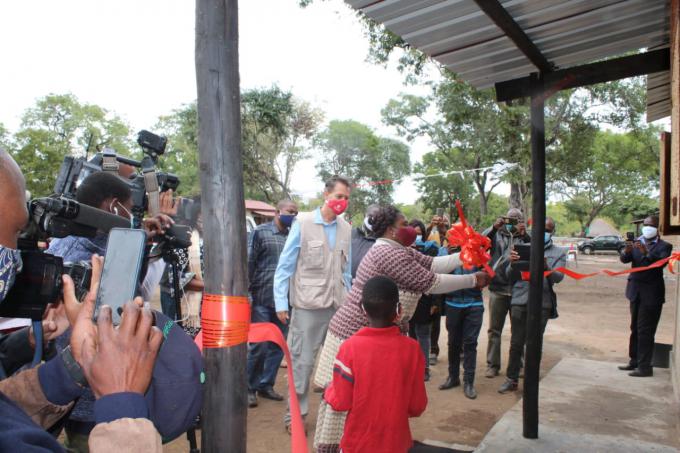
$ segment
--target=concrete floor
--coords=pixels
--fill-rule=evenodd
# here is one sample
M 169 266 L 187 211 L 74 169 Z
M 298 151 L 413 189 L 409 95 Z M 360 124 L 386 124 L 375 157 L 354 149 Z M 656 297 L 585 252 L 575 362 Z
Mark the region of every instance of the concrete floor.
M 497 422 L 478 447 L 476 452 L 582 452 L 678 452 L 680 447 L 680 410 L 674 399 L 669 370 L 656 368 L 652 378 L 633 378 L 616 368 L 617 363 L 573 358 L 564 358 L 540 382 L 539 440 L 529 440 L 522 437 L 522 399 Z

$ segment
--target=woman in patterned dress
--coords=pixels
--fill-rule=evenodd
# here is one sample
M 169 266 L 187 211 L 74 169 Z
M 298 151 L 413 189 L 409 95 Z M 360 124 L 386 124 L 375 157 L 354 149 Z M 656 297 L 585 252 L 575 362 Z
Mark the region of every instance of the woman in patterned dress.
M 402 312 L 400 323 L 404 332 L 408 331 L 408 322 L 414 312 L 419 299 L 424 293 L 437 294 L 447 293 L 454 290 L 486 286 L 489 282 L 489 276 L 483 272 L 467 275 L 449 275 L 453 270 L 461 265 L 458 254 L 433 258 L 420 253 L 411 247 L 416 237 L 414 227 L 408 227 L 404 215 L 393 206 L 382 207 L 371 220 L 372 231 L 379 238 L 360 263 L 352 288 L 343 305 L 338 310 L 331 320 L 313 383 L 324 389 L 332 380 L 333 364 L 341 344 L 360 329 L 368 325 L 367 317 L 361 309 L 360 304 L 364 284 L 373 277 L 381 275 L 390 277 L 398 284 Z M 314 441 L 318 453 L 338 452 L 344 426 L 345 413 L 333 411 L 322 399 L 319 410 Z

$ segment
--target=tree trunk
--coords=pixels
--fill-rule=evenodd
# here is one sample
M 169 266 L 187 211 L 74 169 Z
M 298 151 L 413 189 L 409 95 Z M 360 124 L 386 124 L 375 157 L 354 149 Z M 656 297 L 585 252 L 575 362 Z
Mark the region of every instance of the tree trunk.
M 230 311 L 226 307 L 240 305 L 247 293 L 245 208 L 242 159 L 238 46 L 238 0 L 196 0 L 196 32 L 195 59 L 196 63 L 199 161 L 203 216 L 205 228 L 205 291 L 202 316 L 202 322 L 211 321 L 221 327 L 213 327 L 210 343 L 204 328 L 204 349 L 206 380 L 203 399 L 202 426 L 202 451 L 206 453 L 223 452 L 246 453 L 247 384 L 246 379 L 246 338 L 230 338 L 225 318 Z
M 522 191 L 520 187 L 520 183 L 514 181 L 510 183 L 510 187 L 509 208 L 515 208 L 523 210 L 524 208 L 524 203 Z

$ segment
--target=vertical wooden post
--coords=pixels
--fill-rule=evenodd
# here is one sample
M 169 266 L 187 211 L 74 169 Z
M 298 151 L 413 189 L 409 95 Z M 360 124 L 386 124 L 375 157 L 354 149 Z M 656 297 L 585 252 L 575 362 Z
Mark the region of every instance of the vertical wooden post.
M 197 105 L 199 132 L 198 136 L 203 219 L 205 231 L 204 238 L 205 294 L 231 296 L 247 296 L 245 207 L 244 202 L 241 145 L 240 93 L 238 46 L 238 0 L 196 0 L 196 44 L 195 51 L 198 97 Z M 204 349 L 206 373 L 202 418 L 202 450 L 206 453 L 222 452 L 246 453 L 247 386 L 246 381 L 246 343 L 229 347 Z
M 527 331 L 523 407 L 523 436 L 532 439 L 538 438 L 538 425 L 539 421 L 538 408 L 539 378 L 542 342 L 542 312 L 544 259 L 545 203 L 545 154 L 544 91 L 542 78 L 533 73 L 534 83 L 531 100 L 531 140 L 532 174 L 532 221 L 531 234 L 530 283 L 529 299 L 527 309 Z

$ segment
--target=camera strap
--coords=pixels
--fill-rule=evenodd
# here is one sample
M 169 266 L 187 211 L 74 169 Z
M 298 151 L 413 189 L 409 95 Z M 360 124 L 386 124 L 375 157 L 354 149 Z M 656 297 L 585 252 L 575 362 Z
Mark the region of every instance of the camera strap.
M 150 216 L 154 216 L 160 213 L 160 190 L 153 160 L 148 156 L 142 160 L 142 167 L 145 189 L 148 196 L 148 205 L 147 209 Z

